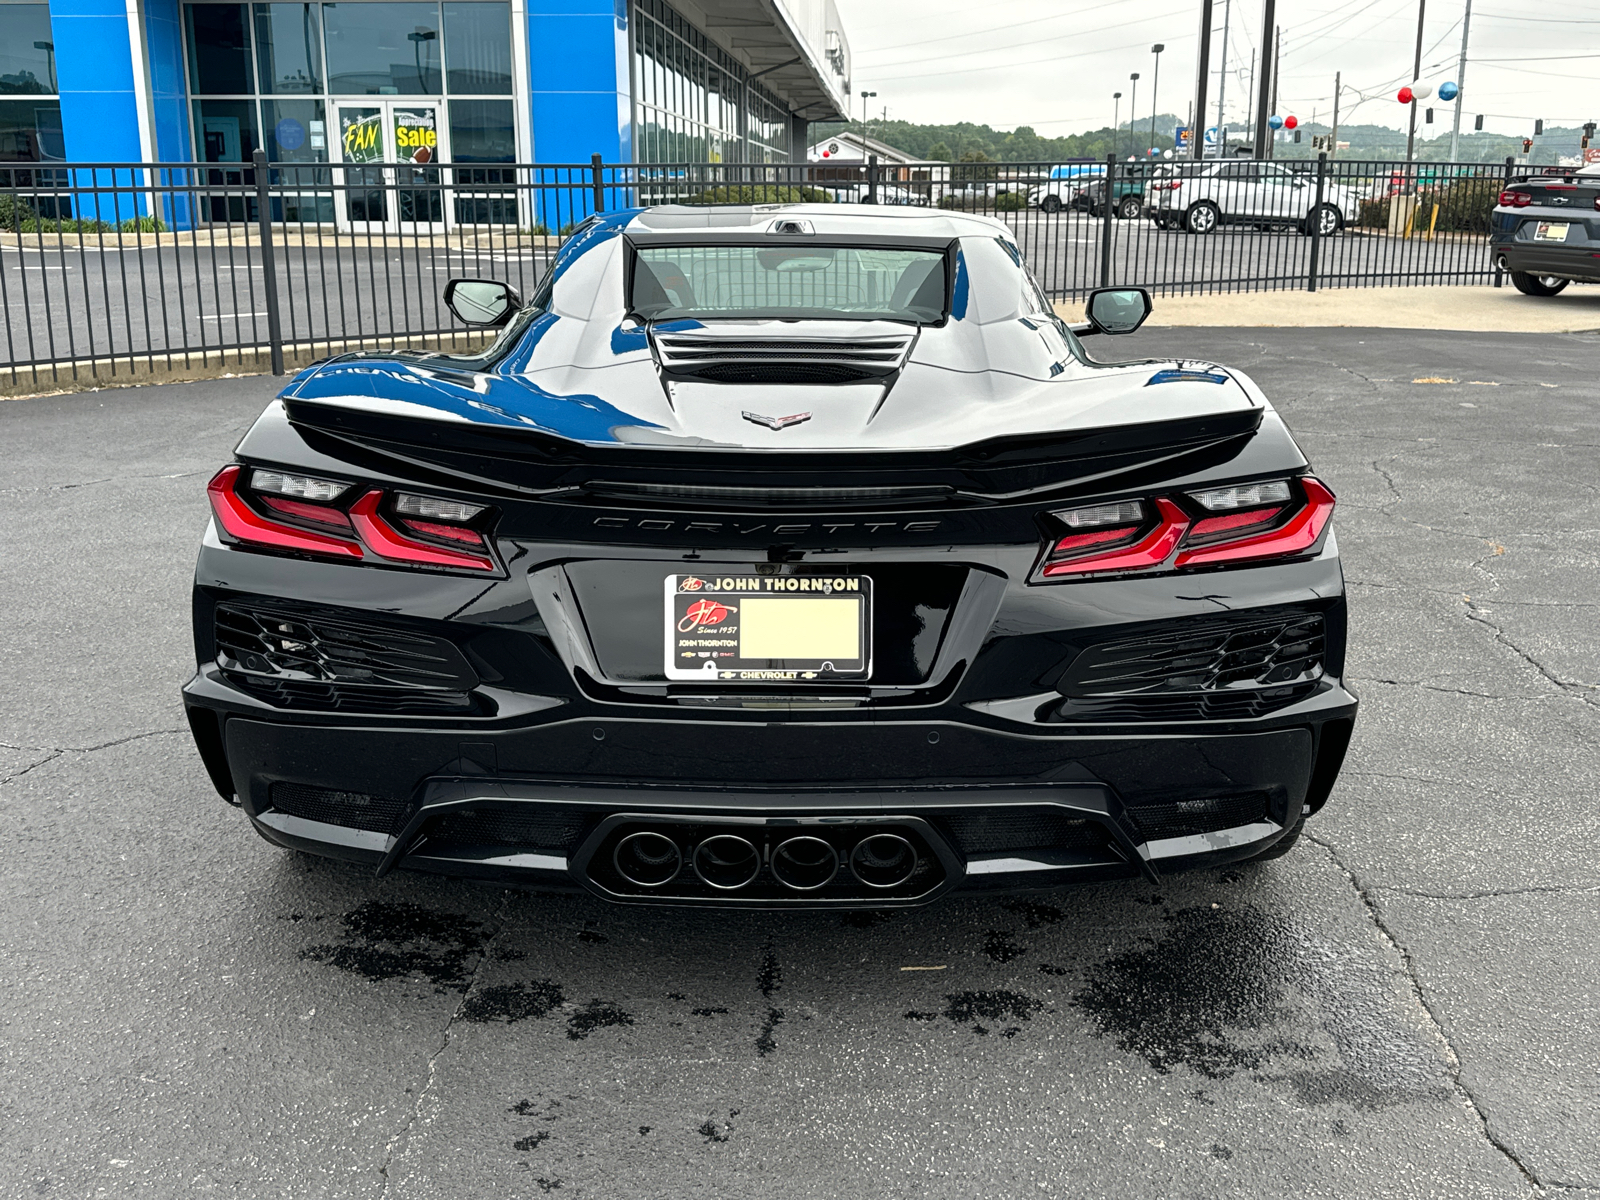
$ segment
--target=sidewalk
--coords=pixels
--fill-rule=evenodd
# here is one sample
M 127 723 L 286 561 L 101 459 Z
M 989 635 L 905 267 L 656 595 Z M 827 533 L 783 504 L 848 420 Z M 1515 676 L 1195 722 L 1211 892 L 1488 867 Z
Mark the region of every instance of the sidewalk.
M 1312 293 L 1301 290 L 1154 297 L 1154 309 L 1146 324 L 1152 327 L 1342 327 L 1550 333 L 1600 331 L 1600 287 L 1572 285 L 1556 298 L 1524 297 L 1507 282 L 1501 289 L 1488 286 L 1352 288 L 1329 289 Z M 1057 302 L 1057 312 L 1070 321 L 1084 320 L 1081 302 Z

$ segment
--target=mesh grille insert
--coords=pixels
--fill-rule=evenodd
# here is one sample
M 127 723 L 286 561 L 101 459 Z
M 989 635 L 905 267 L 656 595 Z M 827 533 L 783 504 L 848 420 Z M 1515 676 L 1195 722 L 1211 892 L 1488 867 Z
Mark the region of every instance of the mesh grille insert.
M 272 809 L 293 816 L 347 828 L 384 833 L 393 833 L 404 818 L 408 807 L 405 801 L 353 792 L 325 789 L 284 782 L 275 782 L 270 786 L 269 797 Z
M 1245 825 L 1266 819 L 1268 798 L 1264 793 L 1250 793 L 1244 795 L 1179 801 L 1128 807 L 1128 811 L 1147 839 L 1157 839 L 1202 834 Z
M 541 808 L 535 811 L 485 810 L 456 810 L 440 817 L 428 827 L 428 841 L 463 846 L 494 846 L 553 851 L 569 856 L 580 839 L 589 817 L 582 810 Z
M 937 816 L 946 826 L 962 852 L 967 855 L 1046 849 L 1099 851 L 1107 843 L 1107 834 L 1098 822 L 1052 806 L 1014 806 L 940 811 Z
M 267 678 L 228 672 L 230 681 L 245 691 L 277 707 L 352 712 L 405 714 L 460 713 L 481 712 L 485 706 L 476 704 L 472 696 L 463 692 L 409 691 Z

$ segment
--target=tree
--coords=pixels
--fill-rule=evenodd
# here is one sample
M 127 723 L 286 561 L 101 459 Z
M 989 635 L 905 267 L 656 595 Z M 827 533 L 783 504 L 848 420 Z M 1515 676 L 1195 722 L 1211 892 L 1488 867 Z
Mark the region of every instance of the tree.
M 952 161 L 954 157 L 952 152 L 943 140 L 936 140 L 926 150 L 923 157 L 929 160 L 948 162 Z

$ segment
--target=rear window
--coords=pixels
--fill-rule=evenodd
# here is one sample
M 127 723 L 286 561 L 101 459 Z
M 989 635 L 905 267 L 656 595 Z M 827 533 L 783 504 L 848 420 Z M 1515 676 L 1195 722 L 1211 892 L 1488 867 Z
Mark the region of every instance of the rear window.
M 946 257 L 938 250 L 786 245 L 732 245 L 638 248 L 632 285 L 631 310 L 646 319 L 885 319 L 932 324 L 946 317 Z

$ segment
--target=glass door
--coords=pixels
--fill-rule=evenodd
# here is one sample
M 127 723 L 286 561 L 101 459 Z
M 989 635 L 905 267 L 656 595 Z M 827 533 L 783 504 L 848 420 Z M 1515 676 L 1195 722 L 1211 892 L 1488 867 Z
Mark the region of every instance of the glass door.
M 397 101 L 367 99 L 335 102 L 345 189 L 337 216 L 340 226 L 357 233 L 437 232 L 443 229 L 445 206 L 441 169 L 436 164 L 444 157 L 442 103 L 434 100 Z

